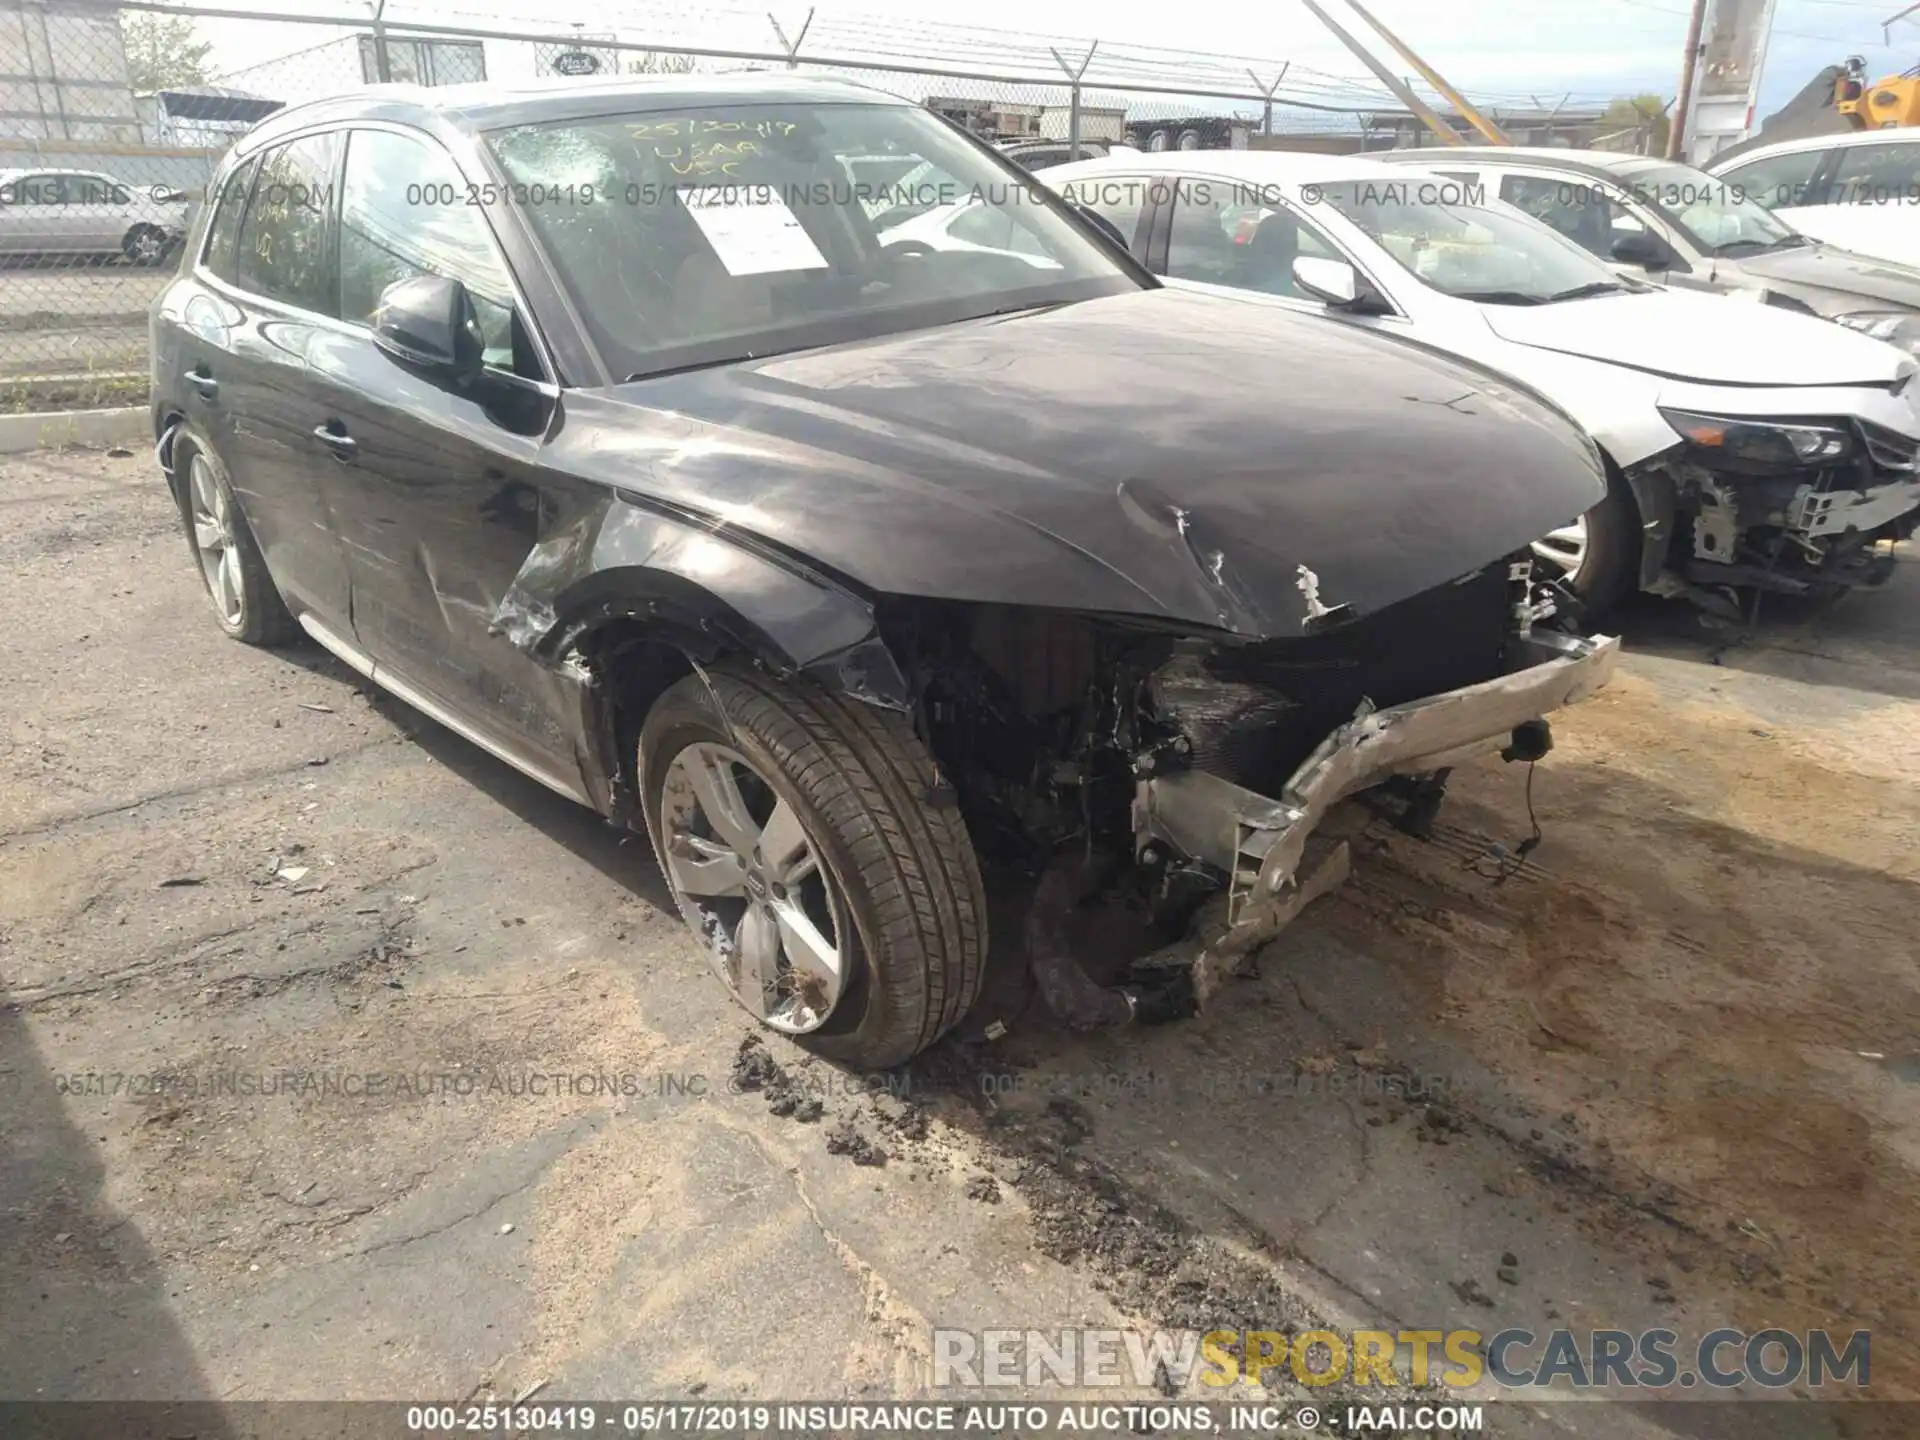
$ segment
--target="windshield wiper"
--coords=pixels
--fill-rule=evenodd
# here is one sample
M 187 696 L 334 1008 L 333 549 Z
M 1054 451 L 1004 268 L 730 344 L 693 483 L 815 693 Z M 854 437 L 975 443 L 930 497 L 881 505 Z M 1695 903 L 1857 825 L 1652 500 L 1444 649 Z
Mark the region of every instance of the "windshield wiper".
M 1610 280 L 1598 280 L 1547 295 L 1541 303 L 1552 303 L 1590 297 L 1610 293 L 1625 293 L 1628 287 L 1618 281 Z
M 1809 237 L 1796 231 L 1783 236 L 1776 240 L 1764 246 L 1763 250 L 1768 252 L 1811 245 L 1816 243 Z
M 1454 297 L 1480 303 L 1511 305 L 1536 305 L 1543 302 L 1543 296 L 1510 290 L 1488 290 L 1484 291 L 1458 291 L 1450 292 Z

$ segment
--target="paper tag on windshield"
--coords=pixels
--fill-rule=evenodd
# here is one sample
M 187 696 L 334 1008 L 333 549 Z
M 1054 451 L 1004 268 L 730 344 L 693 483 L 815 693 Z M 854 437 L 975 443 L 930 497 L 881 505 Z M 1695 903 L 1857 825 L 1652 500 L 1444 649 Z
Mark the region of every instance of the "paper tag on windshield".
M 828 268 L 828 262 L 779 193 L 771 186 L 728 184 L 680 188 L 677 193 L 730 276 Z

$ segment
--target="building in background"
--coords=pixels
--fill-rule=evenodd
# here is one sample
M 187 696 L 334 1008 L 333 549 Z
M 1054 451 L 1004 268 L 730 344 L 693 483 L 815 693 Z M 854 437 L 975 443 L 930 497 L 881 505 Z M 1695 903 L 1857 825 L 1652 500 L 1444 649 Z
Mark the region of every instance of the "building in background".
M 116 8 L 77 0 L 0 0 L 0 138 L 137 146 L 143 138 L 130 82 L 128 62 Z
M 255 124 L 281 108 L 285 102 L 222 86 L 191 86 L 135 97 L 147 143 L 167 147 L 199 147 L 223 150 Z
M 380 83 L 379 48 L 373 33 L 350 33 L 329 42 L 221 75 L 221 88 L 286 104 L 327 97 L 362 85 Z M 482 40 L 429 39 L 390 35 L 384 39 L 389 81 L 438 87 L 487 79 L 486 51 Z
M 1759 83 L 1764 67 L 1774 10 L 1774 0 L 1712 0 L 1703 31 L 1686 134 L 1682 139 L 1681 157 L 1691 164 L 1701 165 L 1717 153 L 1745 140 L 1752 130 Z
M 1621 127 L 1604 122 L 1602 108 L 1514 109 L 1487 107 L 1483 113 L 1518 145 L 1557 148 L 1593 148 L 1603 132 L 1610 133 Z M 1367 151 L 1442 146 L 1442 141 L 1411 111 L 1381 109 L 1359 117 Z M 1453 111 L 1440 111 L 1440 118 L 1468 144 L 1480 144 L 1484 141 L 1464 117 Z M 1623 143 L 1606 148 L 1635 149 L 1633 145 Z

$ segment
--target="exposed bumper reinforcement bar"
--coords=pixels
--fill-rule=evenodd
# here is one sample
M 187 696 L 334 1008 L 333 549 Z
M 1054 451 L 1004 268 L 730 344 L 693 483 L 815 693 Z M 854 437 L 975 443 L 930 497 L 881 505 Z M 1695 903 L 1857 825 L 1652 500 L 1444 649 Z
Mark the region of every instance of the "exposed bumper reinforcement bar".
M 1309 838 L 1336 802 L 1393 776 L 1437 771 L 1506 745 L 1515 728 L 1585 698 L 1606 685 L 1618 663 L 1619 640 L 1606 636 L 1578 638 L 1540 632 L 1518 642 L 1509 672 L 1492 680 L 1380 710 L 1365 709 L 1328 736 L 1293 774 L 1279 797 L 1264 796 L 1208 773 L 1190 770 L 1139 781 L 1132 816 L 1138 848 L 1161 841 L 1228 874 L 1229 931 L 1215 947 L 1238 951 L 1272 937 L 1303 906 L 1304 898 L 1294 896 Z

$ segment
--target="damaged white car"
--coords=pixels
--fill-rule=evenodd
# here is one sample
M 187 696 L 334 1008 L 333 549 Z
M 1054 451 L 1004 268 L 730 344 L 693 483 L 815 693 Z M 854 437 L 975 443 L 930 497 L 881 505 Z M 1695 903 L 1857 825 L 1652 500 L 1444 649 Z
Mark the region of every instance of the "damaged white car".
M 1400 336 L 1503 370 L 1550 398 L 1588 431 L 1608 459 L 1609 495 L 1580 520 L 1541 538 L 1535 549 L 1591 607 L 1603 608 L 1641 587 L 1728 609 L 1736 591 L 1826 595 L 1888 577 L 1893 543 L 1910 535 L 1920 514 L 1920 415 L 1914 360 L 1893 346 L 1820 319 L 1737 298 L 1671 291 L 1623 277 L 1531 217 L 1458 180 L 1362 160 L 1267 151 L 1112 158 L 1046 170 L 1047 183 L 1114 222 L 1141 261 L 1173 282 L 1229 292 Z

